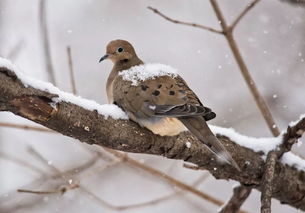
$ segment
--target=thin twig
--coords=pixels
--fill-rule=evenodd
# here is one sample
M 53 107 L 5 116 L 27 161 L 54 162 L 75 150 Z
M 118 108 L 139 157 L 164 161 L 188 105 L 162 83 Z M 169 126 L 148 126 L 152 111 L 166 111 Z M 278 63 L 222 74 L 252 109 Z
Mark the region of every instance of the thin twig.
M 71 47 L 69 46 L 67 46 L 67 51 L 68 63 L 69 67 L 70 81 L 72 88 L 72 93 L 76 95 L 77 93 L 76 85 L 75 80 L 73 65 L 72 55 L 71 51 Z
M 232 23 L 230 26 L 231 29 L 233 30 L 242 18 L 260 1 L 261 0 L 253 0 L 252 2 L 248 4 L 244 10 L 240 13 Z
M 54 173 L 59 173 L 57 174 L 62 173 L 54 166 L 53 165 L 53 164 L 44 157 L 37 151 L 32 147 L 30 145 L 27 149 L 27 150 L 29 153 L 30 154 L 38 160 L 49 167 L 53 172 Z
M 38 191 L 23 189 L 17 189 L 17 192 L 25 193 L 38 194 L 38 195 L 43 194 L 56 194 L 58 193 L 63 194 L 69 190 L 71 190 L 75 189 L 79 187 L 79 185 L 75 183 L 67 185 L 66 185 L 59 188 L 55 190 L 45 191 Z
M 0 158 L 2 158 L 13 162 L 27 168 L 32 170 L 33 171 L 37 172 L 39 174 L 43 174 L 45 177 L 46 173 L 44 171 L 37 167 L 31 164 L 30 164 L 23 160 L 17 158 L 13 156 L 11 156 L 5 153 L 0 152 Z
M 148 172 L 153 175 L 156 176 L 160 177 L 165 180 L 171 184 L 184 190 L 186 190 L 210 202 L 218 206 L 222 206 L 223 202 L 204 193 L 188 185 L 183 183 L 172 177 L 160 171 L 148 166 L 129 157 L 128 158 L 126 154 L 120 152 L 108 149 L 107 148 L 108 152 L 109 152 L 116 156 L 125 160 L 124 162 L 128 163 L 131 165 L 141 169 Z
M 127 206 L 117 207 L 103 200 L 88 189 L 77 181 L 77 183 L 72 184 L 72 183 L 63 187 L 59 187 L 59 188 L 54 190 L 40 191 L 24 189 L 19 189 L 16 191 L 20 192 L 38 194 L 38 195 L 43 194 L 51 194 L 60 193 L 62 194 L 69 190 L 77 188 L 99 201 L 99 203 L 111 209 L 120 210 L 122 210 L 128 208 L 133 208 L 133 206 L 129 207 Z M 30 148 L 29 150 L 31 154 L 44 164 L 46 166 L 53 170 L 54 174 L 61 177 L 61 179 L 66 180 L 66 176 L 55 166 L 51 164 L 49 164 L 47 160 L 37 151 L 33 148 Z M 104 165 L 104 167 L 99 171 L 103 171 L 108 168 L 120 162 L 118 161 L 113 161 L 109 163 Z
M 184 195 L 184 191 L 180 191 L 167 195 L 161 197 L 153 200 L 135 204 L 128 205 L 116 206 L 102 199 L 98 196 L 91 192 L 86 188 L 85 189 L 82 185 L 81 190 L 84 192 L 95 200 L 100 204 L 107 207 L 108 208 L 118 211 L 121 211 L 133 209 L 147 206 L 151 205 L 155 205 L 173 198 L 175 197 Z M 191 185 L 194 187 L 195 187 L 203 181 L 209 176 L 205 174 L 204 174 L 197 180 Z
M 194 23 L 186 22 L 173 19 L 165 15 L 158 10 L 150 6 L 146 7 L 150 10 L 151 10 L 155 13 L 159 15 L 165 19 L 173 23 L 178 24 L 189 26 L 190 26 L 202 29 L 207 30 L 211 32 L 217 33 L 219 34 L 223 34 L 223 32 L 212 28 L 210 27 L 209 27 Z
M 54 133 L 58 133 L 50 129 L 40 127 L 30 126 L 28 125 L 14 124 L 2 122 L 0 122 L 0 127 L 15 128 L 17 129 L 30 130 L 45 132 Z
M 37 187 L 49 180 L 51 179 L 54 180 L 61 178 L 62 178 L 62 176 L 69 178 L 76 175 L 81 173 L 87 170 L 93 166 L 99 160 L 100 156 L 96 155 L 95 156 L 84 163 L 78 166 L 71 169 L 65 171 L 57 175 L 56 174 L 51 176 L 50 175 L 46 176 L 43 176 L 38 179 L 35 180 L 31 183 L 24 186 L 21 188 L 33 188 L 34 183 Z M 10 208 L 5 208 L 7 209 L 3 212 L 14 212 L 22 208 L 32 207 L 36 204 L 39 203 L 36 199 L 30 198 L 32 199 L 25 203 L 18 203 L 18 205 Z M 0 204 L 3 206 L 4 203 L 7 203 L 8 199 L 0 199 Z M 12 195 L 8 196 L 12 199 L 16 199 L 16 193 L 15 195 Z M 41 174 L 44 175 L 45 173 Z
M 232 196 L 229 200 L 219 211 L 219 213 L 234 213 L 238 211 L 246 199 L 247 199 L 251 192 L 252 191 L 247 189 L 249 188 L 241 185 L 240 185 L 236 187 L 234 187 Z
M 49 37 L 47 20 L 46 9 L 46 1 L 48 0 L 40 0 L 39 5 L 39 12 L 40 28 L 41 32 L 43 49 L 44 53 L 44 57 L 46 65 L 46 68 L 48 76 L 49 79 L 52 84 L 56 85 L 55 75 L 54 68 L 52 62 L 50 46 Z

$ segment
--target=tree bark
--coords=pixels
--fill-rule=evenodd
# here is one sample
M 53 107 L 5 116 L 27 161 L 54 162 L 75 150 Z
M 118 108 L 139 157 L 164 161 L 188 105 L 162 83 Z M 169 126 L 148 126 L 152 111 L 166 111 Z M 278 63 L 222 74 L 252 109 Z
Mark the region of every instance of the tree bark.
M 57 96 L 48 92 L 39 90 L 29 86 L 25 87 L 15 74 L 6 68 L 0 68 L 0 111 L 8 111 L 33 121 L 60 133 L 89 144 L 94 144 L 126 152 L 141 153 L 158 155 L 173 159 L 178 159 L 193 163 L 203 169 L 207 169 L 217 179 L 231 179 L 252 187 L 261 190 L 261 182 L 264 171 L 264 161 L 261 157 L 261 153 L 256 153 L 250 149 L 240 146 L 226 137 L 221 135 L 217 135 L 227 149 L 243 171 L 239 172 L 228 164 L 223 164 L 219 163 L 213 154 L 198 140 L 188 132 L 184 132 L 177 136 L 173 137 L 163 137 L 156 135 L 145 129 L 140 127 L 134 122 L 127 120 L 116 120 L 110 117 L 106 119 L 103 115 L 99 114 L 95 111 L 90 111 L 71 103 L 62 101 L 57 103 L 51 99 Z M 273 183 L 273 192 L 272 196 L 281 202 L 300 209 L 305 210 L 305 176 L 304 171 L 300 171 L 290 166 L 277 163 L 275 169 L 276 176 Z M 191 146 L 188 148 L 185 142 L 190 142 Z

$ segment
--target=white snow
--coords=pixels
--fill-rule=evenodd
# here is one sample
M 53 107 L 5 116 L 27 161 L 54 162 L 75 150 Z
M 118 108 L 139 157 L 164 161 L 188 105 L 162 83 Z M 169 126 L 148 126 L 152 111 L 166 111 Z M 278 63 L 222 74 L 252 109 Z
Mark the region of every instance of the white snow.
M 214 134 L 218 134 L 223 135 L 229 138 L 233 141 L 240 145 L 248 148 L 251 149 L 256 152 L 262 151 L 265 155 L 266 154 L 271 150 L 275 149 L 281 142 L 282 141 L 282 137 L 281 136 L 277 137 L 273 137 L 259 138 L 251 137 L 239 134 L 234 129 L 230 128 L 226 128 L 215 126 L 209 125 Z
M 58 102 L 65 101 L 82 107 L 86 109 L 91 111 L 95 110 L 102 115 L 107 119 L 109 116 L 115 119 L 128 119 L 128 116 L 117 106 L 112 104 L 108 104 L 100 105 L 94 101 L 85 99 L 74 95 L 70 93 L 64 92 L 59 89 L 50 83 L 34 79 L 27 76 L 20 71 L 18 67 L 14 65 L 8 60 L 0 57 L 0 67 L 5 67 L 14 72 L 25 86 L 30 86 L 34 88 L 54 94 L 58 95 L 58 97 L 54 98 L 53 101 Z
M 136 86 L 140 83 L 139 82 L 151 79 L 153 79 L 160 76 L 169 76 L 173 77 L 173 78 L 177 76 L 177 70 L 167 65 L 156 63 L 147 63 L 149 64 L 145 64 L 137 66 L 131 67 L 130 69 L 121 71 L 119 74 L 124 78 L 122 79 L 128 81 L 132 82 L 132 86 Z
M 291 121 L 289 124 L 289 126 L 293 126 L 297 124 L 298 122 L 304 118 L 305 118 L 305 114 L 301 114 L 298 120 L 294 121 Z
M 214 134 L 218 134 L 223 135 L 229 138 L 233 141 L 242 146 L 251 149 L 256 152 L 262 151 L 265 154 L 261 157 L 265 160 L 268 153 L 268 152 L 276 148 L 282 141 L 282 135 L 278 136 L 279 137 L 259 138 L 251 137 L 242 135 L 236 132 L 234 129 L 230 128 L 226 128 L 215 126 L 209 125 Z M 299 170 L 305 171 L 305 160 L 302 158 L 291 152 L 288 152 L 284 154 L 280 160 L 282 163 L 293 167 Z M 294 125 L 295 124 L 301 119 L 305 117 L 305 113 L 304 115 L 302 115 L 298 121 L 292 122 L 291 121 L 290 126 Z
M 304 159 L 291 152 L 288 152 L 284 154 L 280 160 L 282 163 L 290 166 L 294 167 L 299 170 L 305 171 L 305 163 Z

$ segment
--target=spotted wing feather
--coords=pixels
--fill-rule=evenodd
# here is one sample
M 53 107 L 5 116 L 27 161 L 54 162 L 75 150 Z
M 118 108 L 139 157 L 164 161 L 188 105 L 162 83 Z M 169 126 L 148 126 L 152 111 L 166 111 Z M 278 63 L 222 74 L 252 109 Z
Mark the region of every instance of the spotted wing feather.
M 207 121 L 217 116 L 208 108 L 203 106 L 199 99 L 187 85 L 183 79 L 179 76 L 173 78 L 169 76 L 162 76 L 155 79 L 151 79 L 141 82 L 136 86 L 131 85 L 131 82 L 122 80 L 120 76 L 114 81 L 114 95 L 115 101 L 124 109 L 130 112 L 137 117 L 176 117 L 203 116 Z

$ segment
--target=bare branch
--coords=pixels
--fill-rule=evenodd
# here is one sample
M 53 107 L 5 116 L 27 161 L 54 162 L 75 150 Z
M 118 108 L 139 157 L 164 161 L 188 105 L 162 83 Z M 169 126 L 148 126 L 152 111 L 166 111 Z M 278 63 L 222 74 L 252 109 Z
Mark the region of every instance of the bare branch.
M 43 194 L 56 194 L 58 193 L 63 194 L 69 190 L 72 190 L 77 188 L 80 186 L 77 184 L 68 184 L 70 185 L 66 185 L 59 188 L 55 190 L 45 191 L 38 191 L 23 189 L 17 189 L 17 192 L 23 193 L 40 194 L 40 195 Z
M 251 192 L 251 190 L 247 189 L 250 187 L 247 187 L 239 185 L 240 186 L 234 187 L 233 192 L 233 194 L 229 201 L 220 209 L 219 213 L 234 213 L 238 211 L 243 203 L 247 199 Z
M 27 150 L 31 155 L 44 164 L 53 171 L 52 172 L 52 173 L 59 174 L 61 173 L 56 167 L 49 163 L 49 161 L 44 158 L 41 154 L 32 147 L 31 146 L 27 148 Z
M 142 153 L 160 155 L 174 159 L 182 159 L 186 161 L 197 165 L 210 171 L 216 178 L 227 179 L 232 179 L 247 185 L 251 185 L 256 189 L 261 190 L 261 178 L 263 174 L 264 162 L 259 153 L 256 153 L 249 149 L 240 146 L 236 144 L 228 138 L 220 135 L 217 135 L 243 170 L 240 174 L 228 164 L 221 164 L 215 159 L 214 155 L 207 150 L 204 145 L 188 132 L 184 132 L 177 136 L 173 137 L 163 137 L 156 135 L 132 122 L 127 120 L 115 120 L 110 117 L 106 119 L 104 116 L 96 112 L 87 110 L 79 106 L 63 101 L 57 102 L 53 99 L 56 95 L 48 92 L 32 88 L 31 86 L 25 87 L 14 73 L 5 68 L 0 68 L 0 108 L 7 111 L 10 111 L 63 134 L 80 140 L 89 144 L 94 144 L 127 152 Z M 277 172 L 281 172 L 281 175 L 275 177 L 274 182 L 274 190 L 273 197 L 281 201 L 301 209 L 305 210 L 305 200 L 302 199 L 304 195 L 300 191 L 305 185 L 301 172 L 290 166 L 285 165 L 278 163 L 275 168 Z M 115 127 L 120 129 L 120 134 L 114 134 L 114 128 L 108 127 Z M 192 145 L 189 149 L 185 145 L 185 141 L 191 141 Z M 199 193 L 190 188 L 193 193 Z M 247 162 L 252 162 L 250 167 Z M 288 184 L 279 184 L 284 182 Z M 48 106 L 52 105 L 52 109 Z
M 66 171 L 65 171 L 58 175 L 55 174 L 50 176 L 51 175 L 43 175 L 46 173 L 42 173 L 43 176 L 36 180 L 32 181 L 32 183 L 26 185 L 21 188 L 36 188 L 40 186 L 41 186 L 41 184 L 45 183 L 50 180 L 56 180 L 60 178 L 61 180 L 62 176 L 69 178 L 85 171 L 92 167 L 96 163 L 100 156 L 96 155 L 83 164 L 75 167 Z M 10 207 L 8 206 L 5 207 L 5 205 L 8 205 L 8 199 L 0 199 L 1 209 L 4 212 L 14 212 L 21 208 L 34 207 L 32 206 L 38 203 L 37 199 L 39 199 L 39 197 L 36 199 L 31 198 L 30 200 L 26 200 L 21 203 L 19 202 L 17 206 L 15 205 Z M 10 195 L 11 200 L 15 200 L 18 192 L 12 192 L 14 193 L 9 193 Z
M 49 37 L 47 20 L 46 9 L 46 1 L 48 0 L 40 0 L 39 5 L 39 17 L 41 34 L 42 38 L 42 42 L 44 54 L 44 59 L 46 64 L 46 68 L 49 80 L 52 84 L 56 85 L 55 73 L 54 68 L 52 62 L 51 54 Z
M 231 29 L 233 30 L 242 18 L 260 1 L 261 0 L 253 0 L 252 2 L 248 4 L 244 10 L 240 13 L 232 23 L 230 26 Z
M 176 179 L 158 170 L 141 163 L 131 158 L 130 157 L 126 158 L 127 155 L 123 153 L 113 150 L 107 149 L 108 152 L 110 152 L 116 156 L 121 157 L 119 158 L 124 158 L 126 163 L 128 163 L 131 165 L 146 171 L 155 176 L 160 177 L 165 180 L 169 183 L 184 190 L 188 191 L 218 206 L 222 206 L 223 202 L 215 198 L 211 197 L 211 196 L 192 187 L 188 185 L 183 183 Z
M 28 163 L 25 161 L 13 156 L 9 155 L 5 153 L 0 152 L 0 158 L 2 158 L 13 162 L 19 165 L 29 169 L 38 173 L 39 174 L 46 175 L 46 173 L 44 171 L 37 167 L 33 165 Z
M 55 131 L 45 128 L 38 127 L 26 125 L 14 124 L 2 122 L 0 122 L 0 127 L 3 127 L 14 128 L 28 130 L 38 131 L 52 133 L 56 133 Z
M 161 197 L 153 200 L 135 204 L 120 206 L 114 206 L 114 205 L 109 203 L 97 196 L 93 193 L 85 189 L 84 192 L 93 197 L 96 201 L 102 205 L 115 210 L 120 211 L 128 210 L 138 208 L 145 207 L 151 205 L 155 205 L 168 200 L 174 198 L 178 196 L 182 196 L 186 193 L 183 191 L 178 191 L 174 193 L 167 195 Z M 196 187 L 198 185 L 208 177 L 206 174 L 203 174 L 193 185 L 192 183 L 192 187 Z
M 189 26 L 190 26 L 206 30 L 212 32 L 220 34 L 223 34 L 223 32 L 212 28 L 211 27 L 207 27 L 199 24 L 186 22 L 173 19 L 165 15 L 156 9 L 152 7 L 148 6 L 150 7 L 146 7 L 150 10 L 151 10 L 155 13 L 159 15 L 165 19 L 173 23 L 178 24 Z
M 71 51 L 71 47 L 69 45 L 67 48 L 67 54 L 69 67 L 70 81 L 72 88 L 72 93 L 76 95 L 77 93 L 76 85 L 75 80 L 73 65 L 73 63 Z
M 223 203 L 222 202 L 204 193 L 199 191 L 194 188 L 179 181 L 162 172 L 159 171 L 137 161 L 127 156 L 127 154 L 118 152 L 114 150 L 106 149 L 104 149 L 108 152 L 114 155 L 120 159 L 122 161 L 128 163 L 133 166 L 137 168 L 139 168 L 148 172 L 149 173 L 158 177 L 161 177 L 169 183 L 184 190 L 188 191 L 195 194 L 200 197 L 216 205 L 220 205 Z M 31 154 L 36 158 L 43 163 L 52 170 L 56 175 L 60 175 L 61 173 L 62 172 L 53 165 L 48 163 L 48 161 L 38 152 L 33 148 L 32 147 L 28 149 Z M 101 169 L 103 170 L 118 163 L 120 161 L 114 161 L 107 164 Z M 50 191 L 46 191 L 52 193 L 56 193 L 59 191 L 57 190 L 52 190 Z M 88 194 L 88 190 L 83 186 L 79 187 L 85 190 Z M 109 203 L 108 207 L 112 206 L 114 209 L 114 206 L 110 204 Z M 64 176 L 62 176 L 65 180 Z

